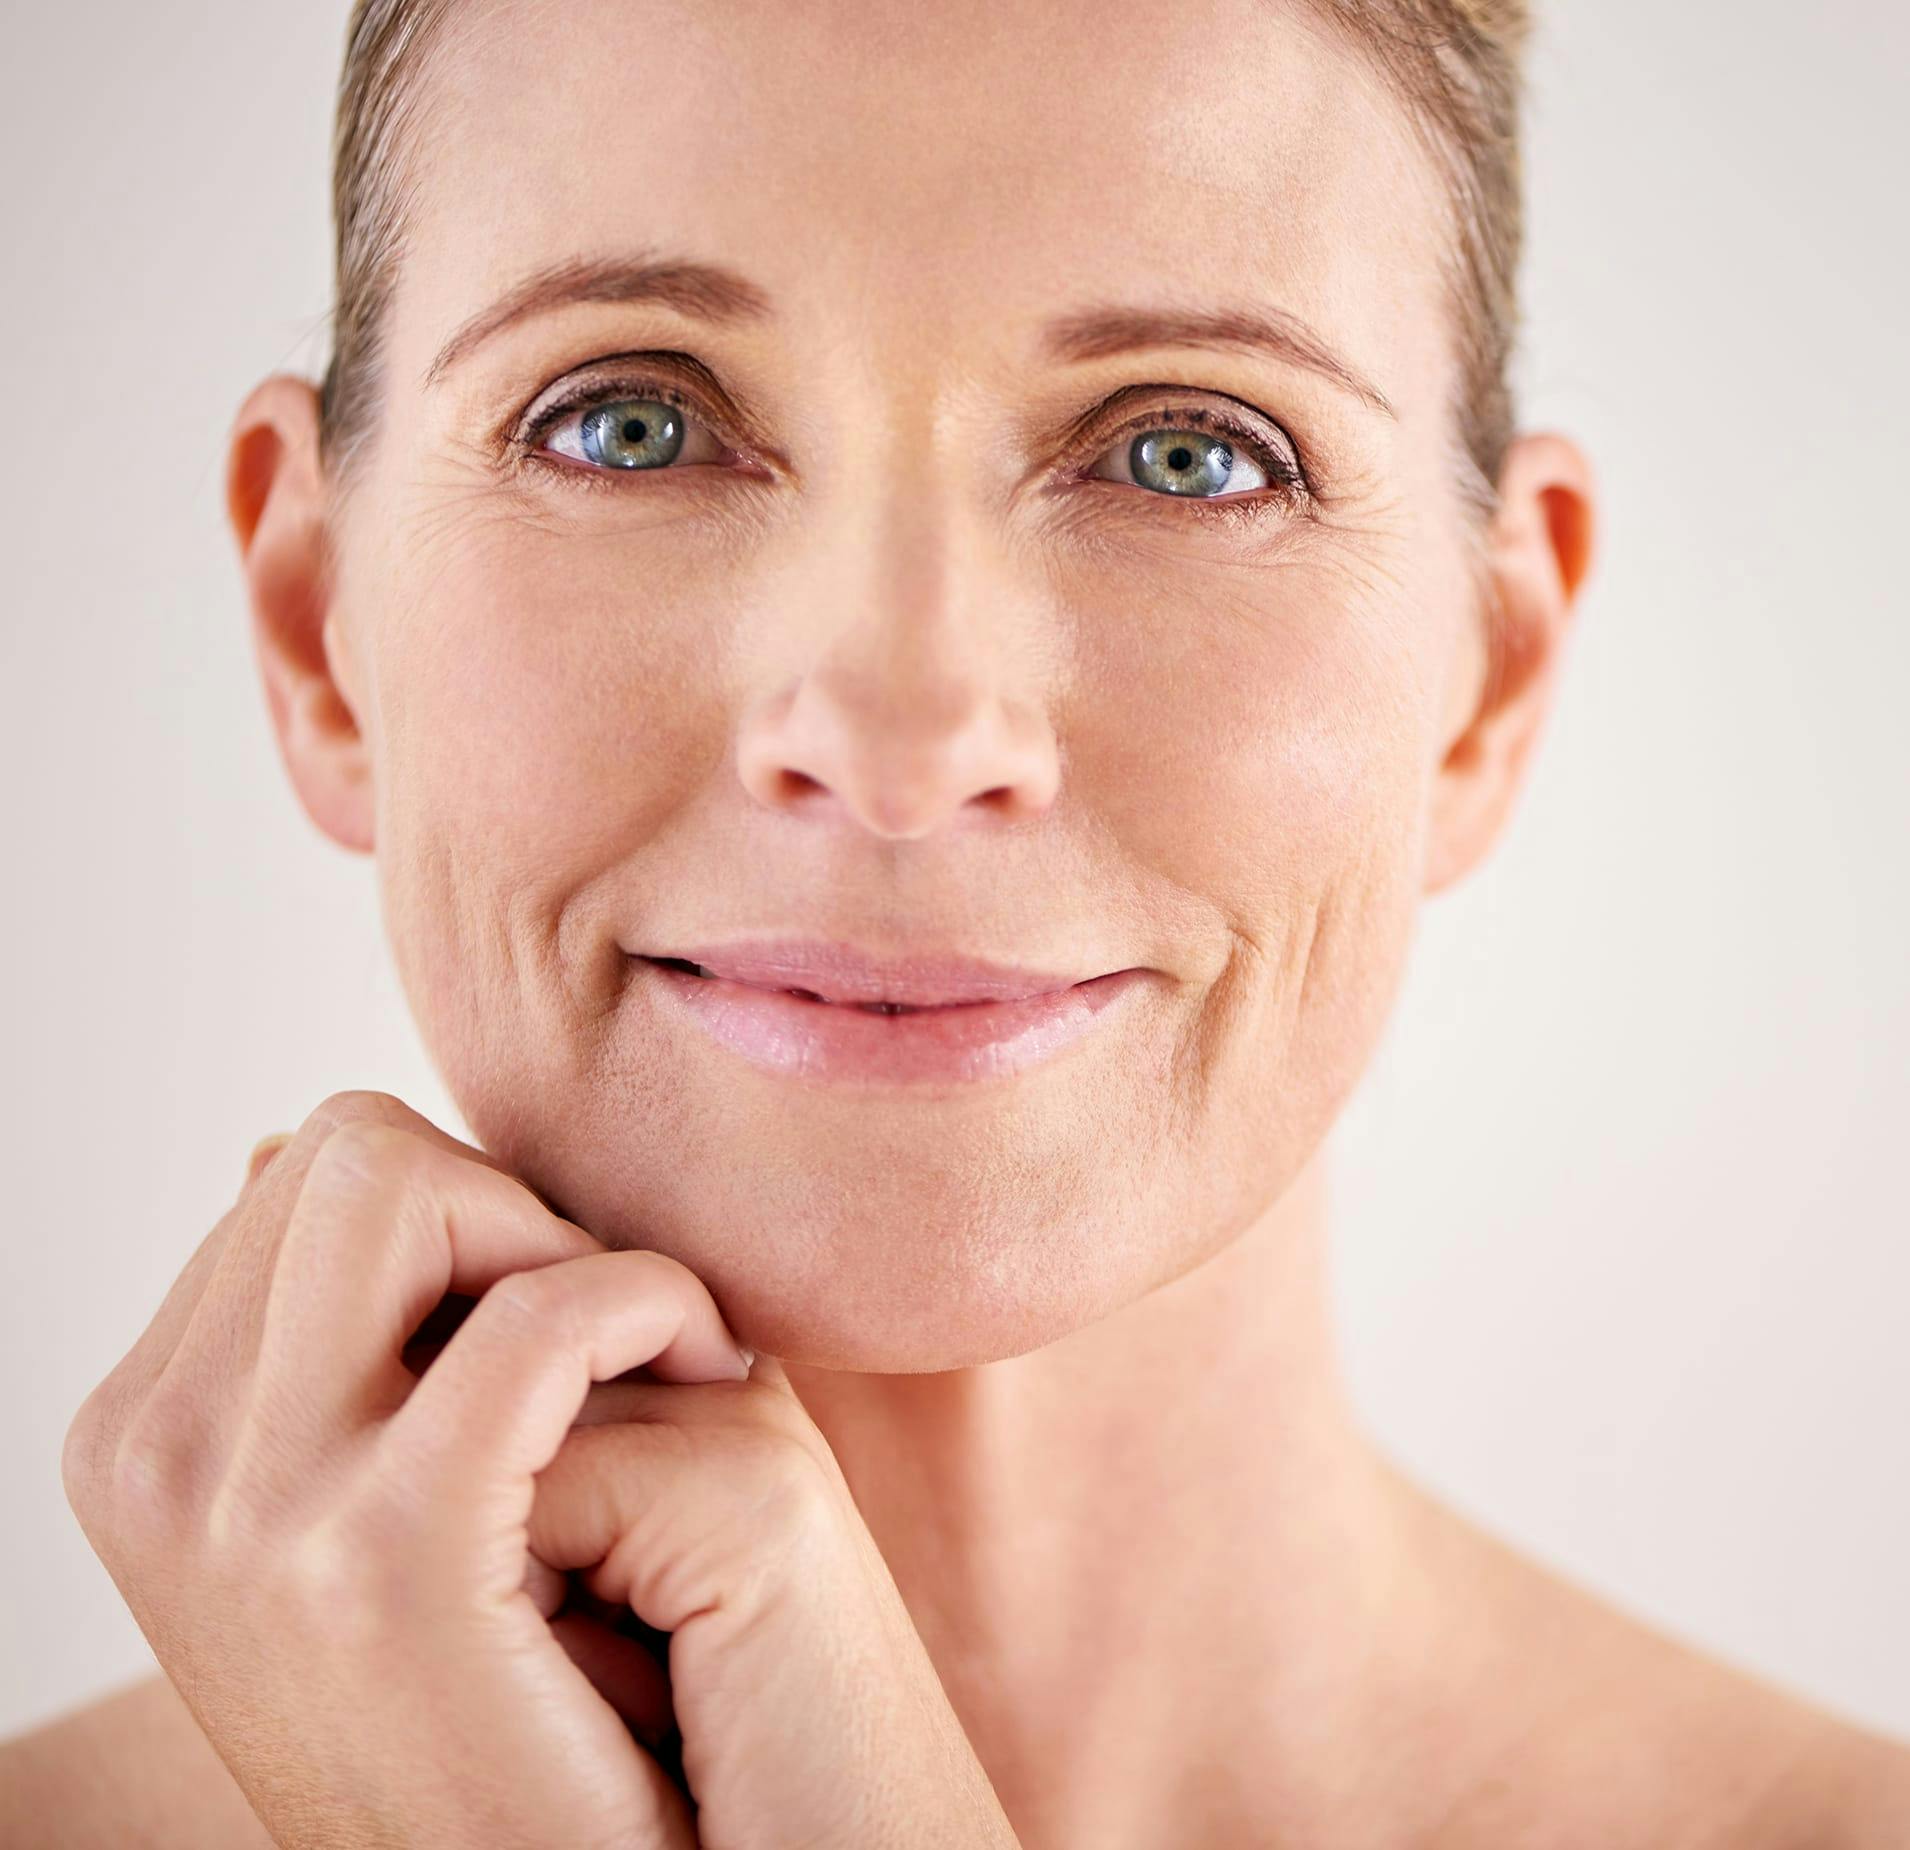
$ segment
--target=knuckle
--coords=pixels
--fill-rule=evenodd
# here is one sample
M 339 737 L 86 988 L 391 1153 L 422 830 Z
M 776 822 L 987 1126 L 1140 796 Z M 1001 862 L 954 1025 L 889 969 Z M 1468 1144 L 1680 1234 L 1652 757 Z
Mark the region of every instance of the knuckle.
M 745 1559 L 731 1562 L 736 1599 L 744 1606 L 834 1567 L 846 1533 L 844 1500 L 822 1459 L 796 1437 L 765 1429 L 748 1436 L 730 1456 L 731 1469 L 726 1475 L 731 1492 L 733 1521 L 724 1526 L 732 1533 L 747 1534 L 751 1541 Z
M 752 1422 L 758 1430 L 803 1452 L 826 1473 L 836 1466 L 835 1456 L 825 1436 L 807 1409 L 791 1395 L 764 1395 L 763 1404 L 750 1406 Z
M 354 1574 L 381 1551 L 371 1525 L 361 1524 L 349 1466 L 306 1463 L 262 1456 L 256 1446 L 242 1441 L 191 1530 L 199 1571 L 207 1583 L 225 1589 L 238 1601 L 255 1598 L 289 1601 L 290 1612 L 330 1623 L 345 1609 L 341 1596 L 363 1590 Z
M 168 1527 L 198 1502 L 214 1460 L 202 1423 L 176 1404 L 175 1398 L 155 1393 L 128 1418 L 114 1437 L 94 1444 L 88 1490 L 92 1509 L 109 1511 L 116 1525 Z
M 404 1552 L 370 1510 L 355 1507 L 346 1511 L 336 1511 L 304 1528 L 283 1550 L 280 1558 L 295 1598 L 303 1607 L 325 1614 L 349 1614 L 371 1608 L 388 1611 Z
M 509 1341 L 534 1334 L 546 1342 L 562 1341 L 572 1322 L 571 1295 L 562 1280 L 553 1276 L 554 1268 L 544 1267 L 509 1273 L 498 1279 L 483 1293 L 467 1321 L 479 1324 L 480 1332 Z
M 70 1507 L 83 1517 L 93 1506 L 101 1478 L 101 1460 L 108 1444 L 111 1427 L 109 1411 L 109 1379 L 96 1386 L 82 1402 L 69 1423 L 63 1439 L 60 1460 L 61 1482 Z
M 414 1488 L 373 1468 L 364 1472 L 275 1551 L 286 1574 L 285 1586 L 296 1610 L 315 1615 L 335 1637 L 357 1649 L 389 1644 L 395 1617 L 415 1626 L 431 1611 L 460 1600 L 469 1583 L 464 1567 L 465 1548 L 443 1531 L 442 1513 L 422 1504 Z
M 139 1372 L 139 1352 L 136 1348 L 123 1357 L 87 1394 L 72 1416 L 63 1439 L 60 1462 L 62 1486 L 75 1513 L 82 1516 L 104 1507 L 114 1490 L 118 1456 L 130 1439 L 134 1457 L 152 1457 L 161 1440 L 153 1403 L 159 1394 L 159 1378 L 144 1379 Z
M 340 1184 L 356 1184 L 400 1173 L 418 1160 L 420 1149 L 418 1138 L 388 1121 L 357 1117 L 343 1121 L 327 1131 L 316 1148 L 307 1175 L 307 1184 L 322 1189 Z
M 828 1461 L 801 1433 L 764 1425 L 741 1437 L 747 1456 L 748 1479 L 760 1500 L 760 1514 L 786 1533 L 803 1533 L 833 1505 L 833 1489 Z
M 358 1557 L 335 1523 L 319 1522 L 304 1529 L 279 1551 L 278 1560 L 284 1588 L 293 1608 L 318 1613 L 349 1613 L 359 1609 L 361 1589 L 357 1584 Z
M 639 1264 L 662 1275 L 686 1279 L 699 1287 L 703 1281 L 686 1263 L 673 1255 L 656 1249 L 634 1246 L 615 1249 L 627 1255 L 630 1264 Z
M 328 1094 L 308 1115 L 305 1123 L 323 1134 L 351 1122 L 383 1123 L 398 1126 L 408 1123 L 412 1115 L 409 1108 L 391 1093 L 373 1089 L 345 1089 Z
M 261 1544 L 269 1538 L 270 1531 L 263 1505 L 247 1479 L 228 1475 L 215 1487 L 209 1496 L 202 1527 L 202 1546 L 211 1570 L 230 1572 L 236 1581 L 242 1576 L 247 1563 L 255 1563 L 261 1556 Z

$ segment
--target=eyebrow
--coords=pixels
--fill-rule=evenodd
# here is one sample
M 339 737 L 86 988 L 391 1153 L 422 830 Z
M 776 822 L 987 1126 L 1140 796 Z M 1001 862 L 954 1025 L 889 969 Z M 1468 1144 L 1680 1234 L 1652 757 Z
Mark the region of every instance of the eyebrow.
M 718 325 L 765 320 L 773 313 L 770 299 L 758 285 L 725 266 L 680 257 L 641 255 L 564 260 L 535 271 L 460 326 L 430 363 L 422 382 L 431 387 L 479 345 L 514 323 L 567 304 L 585 302 L 658 303 Z M 1109 306 L 1084 308 L 1052 319 L 1042 329 L 1040 349 L 1056 362 L 1081 363 L 1133 350 L 1161 346 L 1187 346 L 1268 355 L 1321 375 L 1396 421 L 1398 413 L 1383 393 L 1341 358 L 1297 316 L 1277 308 L 1176 310 Z
M 1042 346 L 1050 358 L 1066 362 L 1083 362 L 1139 348 L 1172 345 L 1266 354 L 1321 375 L 1396 421 L 1399 414 L 1384 394 L 1343 360 L 1303 321 L 1285 310 L 1237 308 L 1159 311 L 1143 308 L 1101 307 L 1070 313 L 1047 323 Z
M 566 304 L 585 302 L 658 302 L 691 316 L 719 324 L 765 319 L 771 312 L 770 300 L 758 287 L 734 271 L 717 265 L 682 258 L 641 256 L 571 259 L 535 271 L 457 329 L 427 368 L 423 383 L 430 387 L 479 345 L 514 323 Z

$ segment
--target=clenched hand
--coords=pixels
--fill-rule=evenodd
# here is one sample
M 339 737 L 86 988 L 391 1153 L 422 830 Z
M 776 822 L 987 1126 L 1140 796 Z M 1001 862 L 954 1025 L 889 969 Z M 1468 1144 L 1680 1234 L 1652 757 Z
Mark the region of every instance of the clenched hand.
M 140 1340 L 78 1409 L 62 1458 L 68 1499 L 159 1659 L 275 1840 L 286 1847 L 509 1846 L 555 1850 L 769 1850 L 805 1846 L 1012 1850 L 1015 1840 L 829 1449 L 772 1357 L 746 1364 L 702 1281 L 665 1254 L 607 1248 L 483 1154 L 382 1092 L 343 1092 L 324 1101 L 293 1136 L 260 1146 L 239 1199 L 198 1248 Z M 449 1293 L 478 1301 L 417 1374 L 412 1343 Z M 668 1640 L 667 1671 L 638 1638 L 601 1615 L 625 1611 Z M 674 1722 L 688 1794 L 652 1751 Z

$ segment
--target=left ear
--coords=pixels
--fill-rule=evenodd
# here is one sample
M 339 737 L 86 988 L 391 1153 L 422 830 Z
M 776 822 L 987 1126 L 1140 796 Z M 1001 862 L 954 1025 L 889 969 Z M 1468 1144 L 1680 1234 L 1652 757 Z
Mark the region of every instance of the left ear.
M 1423 890 L 1429 896 L 1455 881 L 1480 861 L 1501 832 L 1523 784 L 1542 722 L 1550 708 L 1562 660 L 1564 640 L 1593 556 L 1595 494 L 1589 461 L 1577 444 L 1561 434 L 1521 433 L 1510 443 L 1500 476 L 1499 504 L 1486 537 L 1486 639 L 1483 680 L 1436 772 L 1430 802 Z

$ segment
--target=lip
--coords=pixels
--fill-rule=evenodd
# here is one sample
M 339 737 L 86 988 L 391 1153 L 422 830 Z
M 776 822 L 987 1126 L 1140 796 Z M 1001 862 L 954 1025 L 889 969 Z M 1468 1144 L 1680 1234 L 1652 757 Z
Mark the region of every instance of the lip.
M 788 940 L 751 945 L 689 947 L 631 959 L 657 992 L 717 1041 L 764 1069 L 810 1081 L 888 1084 L 961 1081 L 1013 1075 L 1047 1059 L 1088 1034 L 1112 1003 L 1143 982 L 1151 972 L 1135 966 L 1082 979 L 946 955 L 880 961 L 851 947 Z M 864 1003 L 912 1004 L 913 1012 L 885 1013 Z M 719 973 L 705 977 L 679 965 L 692 963 Z
M 1048 972 L 951 954 L 916 954 L 884 959 L 848 943 L 789 938 L 742 943 L 678 946 L 653 954 L 700 965 L 721 978 L 773 991 L 800 989 L 830 1003 L 887 1002 L 925 1007 L 991 1001 L 1014 1001 L 1069 989 L 1084 979 L 1077 973 Z

